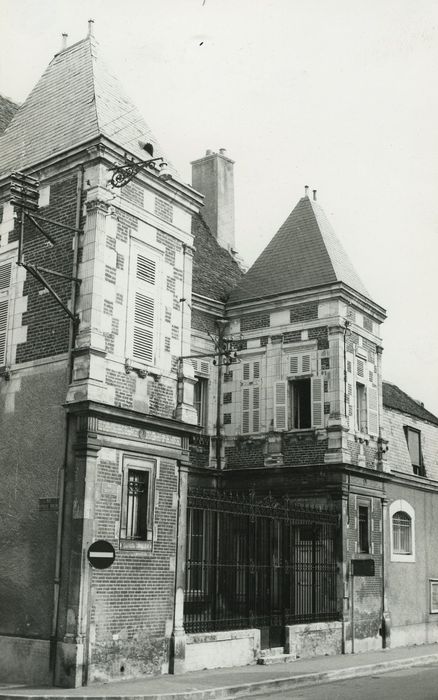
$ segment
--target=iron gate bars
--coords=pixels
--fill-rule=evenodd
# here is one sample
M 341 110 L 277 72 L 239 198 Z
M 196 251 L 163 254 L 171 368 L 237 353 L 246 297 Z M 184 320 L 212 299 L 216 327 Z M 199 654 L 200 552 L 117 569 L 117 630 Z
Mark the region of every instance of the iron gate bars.
M 252 627 L 281 628 L 288 624 L 327 621 L 339 619 L 336 582 L 336 539 L 338 535 L 338 515 L 329 509 L 304 506 L 286 497 L 256 496 L 254 492 L 225 492 L 191 489 L 188 496 L 187 550 L 184 625 L 187 632 L 201 632 Z

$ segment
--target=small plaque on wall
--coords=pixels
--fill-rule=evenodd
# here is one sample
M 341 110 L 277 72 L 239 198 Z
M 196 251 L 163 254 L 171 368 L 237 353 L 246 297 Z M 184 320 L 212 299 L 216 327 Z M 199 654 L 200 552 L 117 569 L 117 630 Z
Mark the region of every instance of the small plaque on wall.
M 351 562 L 351 570 L 352 576 L 375 576 L 375 563 L 373 559 L 353 559 Z

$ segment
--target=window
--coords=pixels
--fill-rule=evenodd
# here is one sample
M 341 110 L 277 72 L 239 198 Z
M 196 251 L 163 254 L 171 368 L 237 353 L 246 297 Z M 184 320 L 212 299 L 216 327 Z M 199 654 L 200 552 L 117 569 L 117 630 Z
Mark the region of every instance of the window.
M 157 464 L 155 460 L 145 460 L 140 458 L 125 456 L 123 463 L 123 481 L 122 504 L 120 535 L 120 547 L 124 549 L 142 549 L 151 550 L 153 539 L 153 514 L 154 492 L 154 481 Z
M 289 383 L 290 393 L 290 407 L 289 424 L 292 429 L 305 429 L 311 427 L 311 384 L 310 379 L 302 379 L 300 380 L 295 380 Z
M 197 412 L 198 420 L 198 424 L 205 428 L 207 427 L 208 413 L 208 379 L 204 377 L 197 377 L 196 383 L 194 386 L 194 406 Z
M 413 507 L 407 502 L 401 499 L 399 499 L 391 503 L 389 511 L 391 530 L 391 538 L 390 542 L 391 548 L 391 560 L 398 562 L 415 562 L 415 513 Z
M 405 426 L 404 430 L 408 448 L 414 473 L 418 475 L 424 475 L 424 468 L 421 449 L 421 431 Z
M 356 427 L 358 431 L 365 433 L 367 432 L 367 410 L 366 389 L 364 385 L 360 383 L 356 383 Z
M 369 553 L 370 549 L 369 542 L 369 509 L 368 505 L 358 505 L 358 551 L 362 553 Z
M 430 613 L 438 613 L 438 580 L 430 579 Z
M 7 340 L 8 322 L 10 302 L 10 291 L 12 279 L 12 260 L 0 260 L 0 366 L 7 364 L 6 363 L 7 347 Z
M 394 554 L 412 554 L 412 542 L 411 519 L 407 513 L 403 511 L 398 511 L 393 515 L 392 520 L 393 550 Z
M 274 382 L 274 430 L 301 430 L 322 427 L 324 423 L 323 400 L 323 377 L 310 377 L 284 381 Z
M 127 344 L 127 353 L 131 364 L 140 363 L 154 366 L 158 364 L 158 349 L 160 345 L 159 323 L 160 319 L 159 298 L 160 300 L 161 264 L 160 256 L 151 247 L 133 242 L 131 250 L 128 313 Z

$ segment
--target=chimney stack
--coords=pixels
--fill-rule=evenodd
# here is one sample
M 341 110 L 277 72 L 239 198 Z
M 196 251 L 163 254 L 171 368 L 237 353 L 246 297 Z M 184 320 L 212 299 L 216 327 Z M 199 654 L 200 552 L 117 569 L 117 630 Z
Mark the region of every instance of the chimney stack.
M 204 206 L 201 212 L 204 219 L 209 227 L 212 234 L 217 240 L 220 245 L 230 251 L 235 248 L 234 199 L 234 177 L 233 173 L 234 161 L 228 158 L 226 148 L 220 148 L 218 153 L 208 149 L 205 156 L 192 162 L 192 187 L 204 195 Z
M 317 199 L 317 190 L 315 189 L 313 189 L 313 200 L 316 201 Z
M 61 50 L 65 50 L 67 47 L 67 42 L 68 34 L 66 33 L 62 33 L 62 41 Z

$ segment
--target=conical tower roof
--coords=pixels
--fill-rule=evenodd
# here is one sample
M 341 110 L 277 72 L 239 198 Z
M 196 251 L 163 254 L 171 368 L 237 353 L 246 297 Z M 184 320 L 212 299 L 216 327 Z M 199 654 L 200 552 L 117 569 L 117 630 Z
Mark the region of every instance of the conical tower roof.
M 337 282 L 342 282 L 369 299 L 370 296 L 353 267 L 324 212 L 317 202 L 305 196 L 298 203 L 271 241 L 232 292 L 229 299 L 230 303 L 279 295 Z
M 100 136 L 106 136 L 131 154 L 143 160 L 150 156 L 139 146 L 139 140 L 152 143 L 154 147 L 154 156 L 164 156 L 163 151 L 140 113 L 124 92 L 118 80 L 101 58 L 98 44 L 93 36 L 89 36 L 56 54 L 29 96 L 17 112 L 0 139 L 0 175 L 6 175 L 12 171 L 35 166 L 52 157 Z M 169 163 L 171 174 L 178 175 Z

